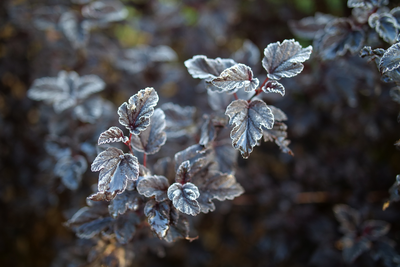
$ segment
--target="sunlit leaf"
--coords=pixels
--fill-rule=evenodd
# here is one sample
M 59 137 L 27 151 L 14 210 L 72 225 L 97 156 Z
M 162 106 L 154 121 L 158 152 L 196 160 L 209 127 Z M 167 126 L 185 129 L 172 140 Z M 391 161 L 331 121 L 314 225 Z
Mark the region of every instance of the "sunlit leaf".
M 141 90 L 129 99 L 129 103 L 125 102 L 118 108 L 119 120 L 120 124 L 124 126 L 133 134 L 137 135 L 141 132 L 145 130 L 150 124 L 150 118 L 154 112 L 154 108 L 157 103 L 159 99 L 156 91 L 152 88 L 149 87 Z
M 268 73 L 268 78 L 276 80 L 283 78 L 289 78 L 295 76 L 301 72 L 305 66 L 301 63 L 309 59 L 312 51 L 312 47 L 303 48 L 297 41 L 292 39 L 290 40 L 284 40 L 281 44 L 280 42 L 272 43 L 267 46 L 264 51 L 264 57 L 262 63 L 263 66 Z
M 138 163 L 137 158 L 130 154 L 124 154 L 121 150 L 116 148 L 111 147 L 106 150 L 100 153 L 96 158 L 92 164 L 91 169 L 93 172 L 100 171 L 98 189 L 101 192 L 115 192 L 120 193 L 124 191 L 127 185 L 127 179 L 132 180 L 136 180 L 139 175 L 139 167 Z
M 397 20 L 389 13 L 385 13 L 377 14 L 379 13 L 374 13 L 369 17 L 368 22 L 371 28 L 374 28 L 381 38 L 382 38 L 387 42 L 391 44 L 395 43 L 398 36 L 398 29 Z
M 232 145 L 241 152 L 243 158 L 248 158 L 257 142 L 262 136 L 262 126 L 271 129 L 274 123 L 274 117 L 271 111 L 265 103 L 261 100 L 255 100 L 249 103 L 244 100 L 235 100 L 228 106 L 225 114 L 230 117 L 229 125 L 234 125 L 230 135 L 232 140 Z
M 123 132 L 120 128 L 113 126 L 107 130 L 100 134 L 98 141 L 98 145 L 100 145 L 108 143 L 118 142 L 122 142 L 124 143 L 128 141 L 129 139 L 128 137 L 124 136 Z
M 174 207 L 183 213 L 194 216 L 200 213 L 200 208 L 198 203 L 196 199 L 198 198 L 200 194 L 198 188 L 193 184 L 189 182 L 185 184 L 175 183 L 171 185 L 168 189 L 168 197 L 173 203 Z
M 137 136 L 133 135 L 131 141 L 132 147 L 138 151 L 143 152 L 147 154 L 155 154 L 160 150 L 161 146 L 165 144 L 167 138 L 166 134 L 164 130 L 166 125 L 165 116 L 163 110 L 158 108 L 154 112 L 151 118 L 150 125 L 143 131 Z
M 233 66 L 233 65 L 238 64 L 234 60 L 230 59 L 224 59 L 218 58 L 214 59 L 210 59 L 205 56 L 201 55 L 197 55 L 190 59 L 185 61 L 185 65 L 193 78 L 197 78 L 204 79 L 207 81 L 211 81 L 213 79 L 217 77 L 226 69 Z
M 137 189 L 139 193 L 147 197 L 151 197 L 154 196 L 157 202 L 161 202 L 167 199 L 168 199 L 167 192 L 169 185 L 168 179 L 163 176 L 153 175 L 155 176 L 147 176 L 140 180 L 137 185 Z
M 400 66 L 400 43 L 396 43 L 387 49 L 385 53 L 383 55 L 379 63 L 379 67 L 382 73 L 384 73 L 392 71 L 399 68 Z
M 161 238 L 165 237 L 169 228 L 170 218 L 170 208 L 169 204 L 165 201 L 159 203 L 152 199 L 150 199 L 146 204 L 144 211 L 145 215 L 148 217 L 148 221 L 150 225 L 152 230 L 157 234 L 159 238 Z
M 261 89 L 266 93 L 278 93 L 282 95 L 283 97 L 285 94 L 285 89 L 283 85 L 277 81 L 275 80 L 268 80 L 265 84 Z
M 253 76 L 253 72 L 252 72 L 251 68 L 243 64 L 237 64 L 225 70 L 217 77 L 211 80 L 211 83 L 221 90 L 217 91 L 220 92 L 234 93 L 239 90 L 243 89 L 248 92 L 253 91 L 257 88 L 259 84 L 259 80 Z

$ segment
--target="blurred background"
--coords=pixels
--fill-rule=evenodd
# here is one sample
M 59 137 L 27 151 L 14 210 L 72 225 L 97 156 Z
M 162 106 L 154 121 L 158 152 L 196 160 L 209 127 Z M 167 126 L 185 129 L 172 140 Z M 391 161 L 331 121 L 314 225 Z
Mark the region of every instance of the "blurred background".
M 52 171 L 55 162 L 46 146 L 61 128 L 60 123 L 70 123 L 68 117 L 54 113 L 51 106 L 29 99 L 26 95 L 34 80 L 43 77 L 56 77 L 60 70 L 74 70 L 81 75 L 96 74 L 107 84 L 100 96 L 110 102 L 110 112 L 116 115 L 117 107 L 140 89 L 151 86 L 157 90 L 162 104 L 170 102 L 184 106 L 196 106 L 198 117 L 209 111 L 205 86 L 190 76 L 182 62 L 196 55 L 226 58 L 233 57 L 248 39 L 260 50 L 259 60 L 252 70 L 262 81 L 266 74 L 261 65 L 264 48 L 270 43 L 294 38 L 304 46 L 312 45 L 312 41 L 296 38 L 287 22 L 311 16 L 318 12 L 346 18 L 352 14 L 345 0 L 267 0 L 227 1 L 121 0 L 128 13 L 126 19 L 92 27 L 89 32 L 79 16 L 61 31 L 50 22 L 68 9 L 79 13 L 83 5 L 90 1 L 34 0 L 2 0 L 0 6 L 0 266 L 97 266 L 84 263 L 88 253 L 84 248 L 95 246 L 87 240 L 79 240 L 64 224 L 85 202 L 99 176 L 87 170 L 78 189 L 69 191 Z M 359 211 L 363 219 L 383 220 L 392 225 L 387 236 L 394 243 L 400 241 L 400 204 L 394 203 L 383 212 L 382 207 L 389 197 L 389 189 L 400 172 L 400 151 L 393 145 L 400 137 L 399 104 L 392 100 L 389 91 L 395 85 L 382 83 L 376 66 L 356 56 L 347 56 L 323 63 L 314 56 L 306 63 L 304 71 L 296 77 L 283 82 L 287 91 L 284 97 L 274 94 L 264 96 L 266 102 L 282 109 L 288 116 L 288 137 L 294 156 L 282 153 L 275 144 L 262 142 L 246 161 L 239 156 L 236 177 L 246 192 L 232 201 L 218 202 L 216 211 L 193 218 L 191 235 L 200 237 L 193 242 L 183 241 L 151 249 L 152 245 L 139 243 L 130 263 L 111 266 L 348 266 L 342 261 L 339 224 L 332 210 L 336 204 L 346 204 Z M 81 135 L 97 140 L 98 130 L 80 130 L 85 123 L 75 122 L 68 127 L 70 137 L 63 145 L 82 147 Z M 372 261 L 370 255 L 364 253 L 350 266 L 386 266 L 383 261 Z M 114 119 L 100 117 L 97 125 L 102 132 L 112 125 Z M 151 57 L 157 53 L 150 49 L 161 45 L 171 48 L 172 52 Z M 142 48 L 131 56 L 125 52 L 133 48 Z M 390 1 L 389 7 L 396 7 L 400 2 Z M 42 7 L 51 7 L 47 13 Z M 388 48 L 383 42 L 380 47 Z

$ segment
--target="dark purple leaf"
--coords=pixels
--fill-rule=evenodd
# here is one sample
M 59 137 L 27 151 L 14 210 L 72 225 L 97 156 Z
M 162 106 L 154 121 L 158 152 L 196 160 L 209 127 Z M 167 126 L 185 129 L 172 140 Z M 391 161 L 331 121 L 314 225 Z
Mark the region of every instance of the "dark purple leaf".
M 76 12 L 72 11 L 66 11 L 61 17 L 59 21 L 59 26 L 66 37 L 75 49 L 81 48 L 85 47 L 89 39 L 89 33 L 91 26 L 90 22 L 87 20 L 80 21 L 79 16 Z
M 358 53 L 361 49 L 364 42 L 364 32 L 360 29 L 356 27 L 352 21 L 348 19 L 341 18 L 333 20 L 326 26 L 324 31 L 321 36 L 317 37 L 319 41 L 315 46 L 319 51 L 320 56 L 325 60 L 333 59 L 338 56 L 344 56 L 348 51 L 353 54 Z
M 309 39 L 311 40 L 315 38 L 318 32 L 324 29 L 327 24 L 333 19 L 335 18 L 334 16 L 317 12 L 314 17 L 307 17 L 302 19 L 298 21 L 289 21 L 289 26 L 292 32 L 296 35 L 302 38 Z
M 155 196 L 155 200 L 158 202 L 161 202 L 169 198 L 167 196 L 167 192 L 169 185 L 169 183 L 167 179 L 163 176 L 153 175 L 155 176 L 147 176 L 140 180 L 137 185 L 137 189 L 140 194 L 149 197 Z
M 249 40 L 245 40 L 242 47 L 232 55 L 232 57 L 234 61 L 248 65 L 254 66 L 254 65 L 258 64 L 258 63 L 260 59 L 260 51 L 256 45 L 252 42 Z
M 166 103 L 161 106 L 161 109 L 165 112 L 166 126 L 165 130 L 167 133 L 168 138 L 174 138 L 189 135 L 187 134 L 191 132 L 190 128 L 194 126 L 194 115 L 197 110 L 193 107 L 183 107 L 170 103 Z
M 213 141 L 216 137 L 216 130 L 213 122 L 209 116 L 205 116 L 205 120 L 202 125 L 201 128 L 201 132 L 200 137 L 199 144 L 204 146 Z
M 251 68 L 243 64 L 237 64 L 225 70 L 217 77 L 211 80 L 212 84 L 217 87 L 217 91 L 223 93 L 221 92 L 226 92 L 230 94 L 236 93 L 239 89 L 244 89 L 244 91 L 249 92 L 253 91 L 257 88 L 259 84 L 259 80 L 253 76 L 253 72 L 252 72 Z M 213 90 L 212 88 L 209 89 Z
M 98 141 L 98 145 L 100 145 L 108 143 L 118 142 L 122 142 L 124 143 L 128 141 L 129 139 L 128 137 L 124 136 L 123 131 L 119 128 L 114 126 L 112 127 L 100 134 Z
M 129 103 L 124 102 L 118 109 L 119 119 L 120 124 L 126 127 L 132 134 L 137 135 L 141 132 L 145 130 L 150 124 L 150 117 L 154 114 L 154 109 L 159 99 L 156 91 L 152 88 L 149 87 L 141 90 L 129 99 Z
M 342 238 L 342 240 L 343 245 L 344 244 L 343 252 L 343 257 L 345 262 L 350 263 L 354 262 L 361 254 L 367 251 L 371 248 L 371 243 L 366 237 L 362 237 L 356 241 L 351 237 L 346 237 Z
M 133 237 L 136 231 L 136 227 L 140 222 L 140 218 L 133 212 L 129 212 L 121 216 L 119 216 L 114 222 L 114 232 L 119 243 L 123 244 L 127 244 Z
M 341 224 L 341 228 L 340 228 L 343 233 L 351 233 L 355 232 L 357 228 L 360 224 L 360 216 L 359 212 L 354 209 L 353 209 L 348 206 L 343 204 L 339 204 L 334 206 L 334 211 L 336 218 L 340 223 Z
M 160 239 L 165 237 L 169 228 L 170 218 L 170 207 L 168 203 L 166 201 L 159 203 L 152 199 L 150 199 L 146 204 L 144 211 L 145 215 L 148 217 L 148 221 L 151 227 L 151 228 L 157 235 Z
M 151 118 L 150 125 L 143 131 L 137 136 L 132 136 L 131 143 L 133 148 L 138 151 L 143 152 L 147 154 L 155 154 L 160 150 L 161 146 L 165 144 L 167 138 L 166 134 L 164 130 L 166 125 L 165 116 L 163 110 L 158 108 L 154 112 Z
M 110 216 L 105 218 L 100 218 L 84 224 L 83 224 L 75 229 L 76 233 L 78 237 L 82 238 L 89 239 L 93 237 L 101 232 L 107 228 L 112 226 L 113 220 Z
M 129 210 L 137 210 L 139 206 L 141 200 L 141 196 L 135 191 L 131 191 L 125 190 L 123 193 L 119 194 L 112 200 L 108 206 L 108 209 L 110 214 L 113 218 L 117 218 L 119 215 L 123 214 Z
M 62 182 L 68 189 L 72 190 L 76 190 L 78 187 L 82 178 L 83 173 L 87 170 L 87 163 L 84 157 L 80 155 L 77 155 L 73 157 L 68 156 L 60 159 L 55 166 L 54 171 L 55 175 L 61 177 Z
M 362 234 L 371 240 L 375 240 L 380 237 L 387 234 L 389 232 L 390 228 L 390 224 L 384 221 L 378 220 L 368 220 L 364 222 L 361 224 Z
M 274 117 L 271 111 L 265 103 L 261 100 L 254 100 L 250 103 L 244 100 L 235 100 L 228 106 L 225 114 L 230 117 L 229 123 L 234 126 L 230 134 L 233 147 L 241 152 L 243 158 L 248 158 L 257 142 L 262 136 L 262 127 L 270 129 L 273 127 Z
M 178 168 L 176 172 L 175 182 L 182 184 L 185 184 L 191 181 L 191 167 L 190 162 L 191 161 L 187 160 L 183 162 L 182 162 Z
M 120 21 L 125 19 L 128 15 L 128 11 L 120 1 L 114 0 L 104 0 L 100 1 L 95 1 L 87 5 L 82 8 L 82 14 L 85 18 L 90 19 L 100 26 L 104 26 L 111 22 Z
M 120 193 L 124 191 L 127 185 L 127 179 L 132 180 L 136 180 L 139 175 L 139 167 L 138 163 L 137 158 L 130 154 L 124 154 L 122 150 L 115 148 L 111 147 L 106 150 L 100 153 L 96 158 L 92 164 L 91 169 L 93 172 L 100 171 L 98 189 L 101 192 L 113 192 Z
M 220 172 L 216 171 L 211 171 L 208 175 L 206 179 L 202 179 L 201 184 L 198 184 L 199 191 L 201 196 L 197 199 L 201 209 L 201 212 L 206 213 L 210 211 L 214 211 L 215 207 L 211 200 L 216 199 L 222 201 L 228 199 L 232 200 L 234 198 L 242 194 L 244 191 L 243 187 L 238 183 L 233 175 L 228 174 L 224 174 Z M 196 183 L 195 178 L 192 182 Z
M 67 225 L 71 227 L 76 227 L 81 225 L 92 221 L 99 218 L 106 217 L 108 216 L 108 212 L 107 207 L 103 202 L 93 202 L 95 203 L 88 202 L 89 206 L 84 207 L 78 210 L 73 216 L 66 224 Z
M 301 72 L 305 66 L 301 63 L 309 59 L 312 51 L 312 47 L 302 48 L 300 44 L 296 40 L 290 39 L 292 40 L 284 40 L 281 44 L 280 42 L 272 43 L 267 46 L 264 51 L 264 57 L 262 63 L 263 66 L 268 73 L 268 78 L 276 80 L 283 78 L 289 78 L 295 76 Z
M 174 242 L 179 239 L 188 239 L 189 237 L 189 225 L 188 220 L 184 217 L 180 216 L 178 221 L 175 223 L 170 225 L 168 232 L 167 230 L 167 235 L 163 239 L 170 243 Z
M 198 189 L 195 185 L 191 183 L 187 183 L 183 185 L 179 183 L 173 183 L 168 189 L 168 198 L 172 201 L 175 208 L 181 212 L 190 215 L 194 216 L 200 213 L 200 208 L 198 203 L 196 199 L 198 198 L 200 194 Z
M 179 167 L 184 161 L 189 160 L 191 164 L 191 165 L 200 158 L 204 157 L 207 155 L 208 151 L 204 149 L 204 146 L 197 144 L 195 144 L 175 154 L 174 158 L 175 160 L 175 169 L 178 169 Z

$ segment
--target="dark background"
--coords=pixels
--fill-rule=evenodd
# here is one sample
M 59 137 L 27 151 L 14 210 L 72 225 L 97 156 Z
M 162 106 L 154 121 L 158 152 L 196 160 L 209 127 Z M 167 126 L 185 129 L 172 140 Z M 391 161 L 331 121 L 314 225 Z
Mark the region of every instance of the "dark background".
M 266 103 L 275 105 L 288 114 L 289 137 L 295 157 L 284 154 L 273 143 L 262 143 L 260 147 L 256 147 L 248 160 L 238 159 L 237 181 L 245 188 L 245 194 L 229 203 L 218 203 L 215 213 L 199 215 L 193 222 L 193 235 L 199 235 L 199 239 L 192 242 L 180 241 L 166 248 L 166 253 L 163 258 L 150 251 L 137 253 L 132 266 L 344 266 L 337 243 L 341 236 L 331 208 L 337 203 L 347 204 L 359 210 L 365 218 L 384 220 L 392 224 L 388 237 L 398 242 L 400 238 L 399 217 L 400 205 L 395 203 L 382 212 L 382 205 L 389 196 L 388 190 L 400 172 L 400 151 L 392 144 L 400 138 L 400 126 L 397 122 L 400 105 L 389 98 L 389 89 L 395 85 L 380 83 L 378 72 L 373 64 L 364 64 L 374 78 L 374 84 L 365 84 L 361 78 L 354 90 L 359 104 L 350 107 L 343 92 L 340 83 L 341 77 L 330 78 L 329 72 L 334 62 L 320 62 L 313 57 L 299 76 L 285 83 L 287 91 L 285 97 L 268 97 Z M 146 85 L 161 84 L 160 95 L 162 104 L 169 101 L 183 105 L 194 105 L 201 109 L 206 95 L 201 90 L 195 93 L 198 82 L 186 72 L 183 62 L 197 54 L 204 54 L 211 58 L 228 57 L 248 39 L 255 43 L 261 52 L 269 43 L 294 38 L 287 24 L 288 20 L 297 20 L 321 12 L 343 17 L 349 16 L 351 11 L 343 0 L 318 0 L 222 1 L 183 1 L 182 11 L 184 22 L 175 23 L 171 17 L 163 24 L 154 1 L 123 1 L 131 12 L 129 19 L 136 23 L 118 23 L 101 32 L 125 48 L 141 44 L 158 45 L 169 45 L 177 52 L 179 59 L 175 65 L 184 72 L 179 81 L 165 85 L 156 68 L 150 68 L 139 77 L 121 77 L 120 71 L 103 66 L 86 66 L 75 69 L 76 63 L 56 63 L 56 49 L 49 54 L 40 33 L 31 29 L 28 9 L 58 2 L 48 1 L 9 0 L 0 2 L 0 260 L 0 266 L 51 266 L 68 266 L 53 261 L 63 253 L 77 247 L 74 234 L 63 224 L 75 210 L 85 205 L 85 197 L 90 194 L 90 185 L 96 182 L 96 175 L 89 174 L 80 191 L 59 190 L 59 181 L 47 173 L 40 171 L 39 165 L 47 156 L 43 146 L 48 131 L 41 104 L 27 98 L 26 93 L 35 78 L 47 76 L 55 76 L 60 69 L 73 69 L 83 74 L 95 71 L 108 84 L 102 96 L 114 102 L 117 106 Z M 199 24 L 201 16 L 209 10 L 219 24 Z M 354 266 L 380 266 L 365 255 L 355 261 Z M 303 46 L 311 44 L 310 40 L 300 40 Z M 257 74 L 265 75 L 260 65 Z M 390 8 L 397 5 L 396 1 L 391 1 Z M 148 20 L 158 26 L 152 29 Z M 336 81 L 338 86 L 328 86 Z M 178 1 L 165 1 L 174 4 Z

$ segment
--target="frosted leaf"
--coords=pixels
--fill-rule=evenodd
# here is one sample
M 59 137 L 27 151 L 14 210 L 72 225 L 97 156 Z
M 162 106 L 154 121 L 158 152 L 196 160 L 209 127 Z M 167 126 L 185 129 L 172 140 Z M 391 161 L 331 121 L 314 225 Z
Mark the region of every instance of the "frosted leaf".
M 274 128 L 270 129 L 263 128 L 263 138 L 265 142 L 270 141 L 274 141 L 278 139 L 280 137 L 286 138 L 287 136 L 287 128 L 286 124 L 279 122 L 275 122 L 273 127 Z
M 100 134 L 98 141 L 98 145 L 106 144 L 107 143 L 122 142 L 124 143 L 128 141 L 129 139 L 128 137 L 124 136 L 123 131 L 119 128 L 114 126 L 112 127 Z
M 237 64 L 225 70 L 217 77 L 211 80 L 211 83 L 219 89 L 218 92 L 226 92 L 232 94 L 241 89 L 243 89 L 248 92 L 254 91 L 258 87 L 259 83 L 258 79 L 253 77 L 253 73 L 250 67 L 243 64 Z
M 334 16 L 327 14 L 316 12 L 315 16 L 311 17 L 307 17 L 302 19 L 298 21 L 289 21 L 289 26 L 292 32 L 296 35 L 302 38 L 311 40 L 314 39 L 319 31 L 324 29 L 328 22 L 329 23 L 332 19 L 336 18 Z
M 150 123 L 150 118 L 154 112 L 154 108 L 159 100 L 158 96 L 156 92 L 153 88 L 148 87 L 148 88 L 140 90 L 137 94 L 133 95 L 129 100 L 129 103 L 125 102 L 120 106 L 118 110 L 119 120 L 120 124 L 126 127 L 132 134 L 137 135 L 141 132 L 145 130 Z
M 400 24 L 400 7 L 396 7 L 394 8 L 390 11 L 390 14 L 396 19 L 398 27 Z
M 186 136 L 190 127 L 194 125 L 194 117 L 196 110 L 194 107 L 182 107 L 178 105 L 170 103 L 166 103 L 161 106 L 161 108 L 164 112 L 166 121 L 166 126 L 165 130 L 167 134 L 168 138 L 180 137 L 181 136 Z
M 159 203 L 152 199 L 150 199 L 146 204 L 144 210 L 145 215 L 148 217 L 148 221 L 151 227 L 151 228 L 157 235 L 160 239 L 166 236 L 170 221 L 170 207 L 168 203 L 166 201 Z
M 369 17 L 368 22 L 371 28 L 374 28 L 375 30 L 383 40 L 391 44 L 395 43 L 398 36 L 398 28 L 397 21 L 392 15 L 388 13 L 384 13 L 378 14 L 379 13 L 374 13 Z
M 201 132 L 200 137 L 199 144 L 204 146 L 213 141 L 216 137 L 216 130 L 212 121 L 209 116 L 206 116 L 204 121 L 201 127 Z
M 218 168 L 221 172 L 226 173 L 232 173 L 237 161 L 238 151 L 233 148 L 232 146 L 228 128 L 224 128 L 218 135 L 215 141 L 212 146 L 214 153 L 214 159 L 218 164 Z
M 117 193 L 118 192 L 110 192 L 104 191 L 106 192 L 98 192 L 93 194 L 88 197 L 87 198 L 87 199 L 95 201 L 110 201 L 114 199 L 116 197 Z
M 235 100 L 228 106 L 225 114 L 230 117 L 229 125 L 234 125 L 230 135 L 232 140 L 233 147 L 241 152 L 243 158 L 248 158 L 257 142 L 262 136 L 262 126 L 270 129 L 273 127 L 274 121 L 274 117 L 271 111 L 265 103 L 261 100 L 255 100 L 250 103 L 244 100 Z
M 167 192 L 169 185 L 168 179 L 163 176 L 153 175 L 155 176 L 147 176 L 140 180 L 137 185 L 137 189 L 140 194 L 150 198 L 150 197 L 154 196 L 157 202 L 161 202 L 169 198 L 167 196 Z
M 89 37 L 90 25 L 89 21 L 85 20 L 81 21 L 78 20 L 79 15 L 75 12 L 71 11 L 66 11 L 61 17 L 59 21 L 59 26 L 62 31 L 66 37 L 75 49 L 81 48 L 85 47 L 88 41 Z
M 191 161 L 187 160 L 183 162 L 182 162 L 178 168 L 176 172 L 175 182 L 182 184 L 185 184 L 191 181 L 191 176 L 190 171 L 191 173 L 191 167 L 190 162 Z
M 206 81 L 210 81 L 215 78 L 219 76 L 224 70 L 238 63 L 231 59 L 224 59 L 218 58 L 214 59 L 210 59 L 203 55 L 197 55 L 190 59 L 185 61 L 184 63 L 192 77 L 195 78 L 205 79 Z
M 399 68 L 400 66 L 400 43 L 396 43 L 386 50 L 379 63 L 379 67 L 382 73 L 384 73 L 392 71 Z
M 166 134 L 164 130 L 166 125 L 165 116 L 164 111 L 158 108 L 154 112 L 153 116 L 151 118 L 150 125 L 143 131 L 137 136 L 132 136 L 131 141 L 132 147 L 138 151 L 143 152 L 147 154 L 155 154 L 160 150 L 161 146 L 165 144 L 167 138 Z
M 238 183 L 233 175 L 228 174 L 224 174 L 218 171 L 211 171 L 206 179 L 203 179 L 201 184 L 198 185 L 200 193 L 200 197 L 197 199 L 201 209 L 201 212 L 206 213 L 215 210 L 215 206 L 212 200 L 216 199 L 220 201 L 223 201 L 227 199 L 231 200 L 239 195 L 243 194 L 244 190 L 242 186 Z
M 168 232 L 167 230 L 167 235 L 163 239 L 170 243 L 174 242 L 179 239 L 188 239 L 189 237 L 189 224 L 187 218 L 180 216 L 178 221 L 175 223 L 170 225 Z
M 119 215 L 123 214 L 128 210 L 137 210 L 139 206 L 141 199 L 140 201 L 141 196 L 135 191 L 131 191 L 125 190 L 123 193 L 116 195 L 116 197 L 112 200 L 108 206 L 108 208 L 110 215 L 114 218 L 118 217 Z
M 316 46 L 322 59 L 327 60 L 333 59 L 339 56 L 344 56 L 348 51 L 353 54 L 358 53 L 361 49 L 364 42 L 364 32 L 355 26 L 351 20 L 342 18 L 333 20 L 326 26 L 324 33 L 317 38 L 321 40 Z
M 242 47 L 232 55 L 233 60 L 247 65 L 257 65 L 260 59 L 260 52 L 258 48 L 254 43 L 249 40 L 245 40 Z
M 312 47 L 302 48 L 300 44 L 296 40 L 290 39 L 292 40 L 284 40 L 282 43 L 278 42 L 270 44 L 265 48 L 264 53 L 264 57 L 262 63 L 263 66 L 268 73 L 268 78 L 276 80 L 283 78 L 289 78 L 295 76 L 301 72 L 305 66 L 301 63 L 309 59 L 312 51 Z
M 62 182 L 68 189 L 72 190 L 76 190 L 78 187 L 82 178 L 83 173 L 87 170 L 87 163 L 84 157 L 80 155 L 77 155 L 73 157 L 68 156 L 60 159 L 55 166 L 54 171 L 55 175 L 60 176 Z
M 198 203 L 196 199 L 198 198 L 200 194 L 198 189 L 195 185 L 191 183 L 187 183 L 183 185 L 179 183 L 173 183 L 168 189 L 168 198 L 172 201 L 175 208 L 181 212 L 190 215 L 194 216 L 200 213 L 200 208 Z
M 132 74 L 139 73 L 147 67 L 153 62 L 164 62 L 173 61 L 177 60 L 177 55 L 173 49 L 167 46 L 158 46 L 154 47 L 146 46 L 137 46 L 137 47 L 129 49 L 124 50 L 121 55 L 118 59 L 116 63 L 118 68 L 125 70 Z
M 215 92 L 209 89 L 207 90 L 208 98 L 208 102 L 211 108 L 215 111 L 225 110 L 227 106 L 231 103 L 234 98 L 233 99 L 233 95 L 226 94 L 222 94 L 217 92 Z
M 114 222 L 113 228 L 115 235 L 117 239 L 120 244 L 127 244 L 133 237 L 136 231 L 136 225 L 140 224 L 140 219 L 135 213 L 131 212 L 129 212 L 117 218 Z
M 285 113 L 280 109 L 274 106 L 270 105 L 269 104 L 269 108 L 270 108 L 272 113 L 274 116 L 275 121 L 286 121 L 288 119 Z
M 80 77 L 76 72 L 59 71 L 57 78 L 49 77 L 40 78 L 35 80 L 28 92 L 28 97 L 34 100 L 43 100 L 48 104 L 52 104 L 56 112 L 60 113 L 65 110 L 76 105 L 79 100 L 83 100 L 91 94 L 104 90 L 105 84 L 98 76 L 90 75 Z
M 282 95 L 283 97 L 285 94 L 285 89 L 283 85 L 277 81 L 275 80 L 268 80 L 265 84 L 261 89 L 266 93 L 278 93 Z
M 389 232 L 390 228 L 390 224 L 388 222 L 380 220 L 367 220 L 361 224 L 361 229 L 366 229 L 367 234 L 366 234 L 371 240 L 375 240 L 385 235 Z
M 107 217 L 108 213 L 107 207 L 101 202 L 96 202 L 93 204 L 91 203 L 89 207 L 84 207 L 80 209 L 74 214 L 72 218 L 67 221 L 66 225 L 73 227 L 79 226 L 83 224 L 87 223 L 99 218 L 106 217 Z
M 80 121 L 88 123 L 95 123 L 97 120 L 103 114 L 104 100 L 100 97 L 92 97 L 94 98 L 90 98 L 74 108 L 74 114 Z
M 102 152 L 98 155 L 94 161 L 91 166 L 91 171 L 100 171 L 99 177 L 98 190 L 101 192 L 107 191 L 108 192 L 113 192 L 120 193 L 124 191 L 127 185 L 127 179 L 132 180 L 136 180 L 139 175 L 139 167 L 137 158 L 130 154 L 124 154 L 121 150 L 116 148 L 111 147 L 106 150 Z
M 114 0 L 103 0 L 101 1 L 95 1 L 87 5 L 82 8 L 82 14 L 85 18 L 89 19 L 94 20 L 96 24 L 99 24 L 99 26 L 104 26 L 111 22 L 120 21 L 125 19 L 128 15 L 128 11 L 120 1 Z
M 347 6 L 350 8 L 362 7 L 366 8 L 371 9 L 375 7 L 379 7 L 383 5 L 386 5 L 390 2 L 387 0 L 348 0 L 347 2 Z
M 204 146 L 203 146 L 199 144 L 195 144 L 181 151 L 176 153 L 174 157 L 175 161 L 175 169 L 178 169 L 179 167 L 184 161 L 189 160 L 191 164 L 198 160 L 199 159 L 206 156 L 208 152 L 209 151 L 204 151 Z

